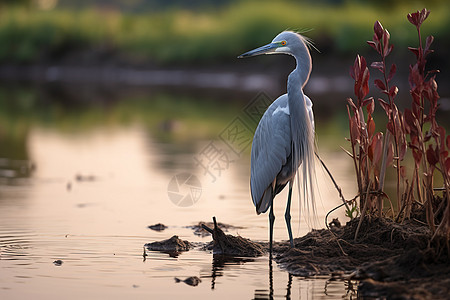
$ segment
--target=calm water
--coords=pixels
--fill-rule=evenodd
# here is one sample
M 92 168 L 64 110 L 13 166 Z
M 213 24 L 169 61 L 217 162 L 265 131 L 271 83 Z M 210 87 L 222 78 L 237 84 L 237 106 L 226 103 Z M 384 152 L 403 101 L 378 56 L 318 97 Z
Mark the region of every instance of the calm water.
M 118 95 L 103 95 L 98 104 L 88 104 L 97 94 L 84 93 L 82 89 L 68 97 L 65 93 L 18 87 L 0 91 L 0 299 L 103 299 L 173 299 L 178 296 L 187 299 L 272 299 L 326 299 L 351 298 L 344 282 L 328 282 L 326 278 L 300 278 L 291 276 L 276 264 L 269 265 L 268 257 L 216 261 L 211 253 L 195 249 L 175 257 L 160 252 L 147 252 L 148 256 L 143 260 L 143 247 L 145 243 L 168 238 L 175 234 L 192 242 L 209 242 L 212 238 L 195 236 L 188 226 L 217 217 L 218 221 L 243 227 L 229 232 L 263 242 L 268 236 L 267 215 L 256 216 L 249 192 L 249 161 L 248 133 L 239 136 L 239 140 L 232 140 L 229 133 L 236 129 L 253 130 L 255 125 L 245 111 L 245 96 L 236 96 L 236 101 L 223 101 L 220 96 L 185 97 L 169 92 L 122 92 Z M 328 116 L 318 130 L 320 152 L 347 196 L 352 197 L 355 192 L 350 161 L 338 147 L 345 144 L 345 120 Z M 325 212 L 341 203 L 336 192 L 320 169 L 318 177 L 322 201 L 318 205 L 317 227 L 323 227 Z M 275 200 L 275 240 L 288 239 L 283 217 L 286 195 L 285 190 Z M 200 183 L 189 190 L 185 185 L 175 192 L 168 184 L 175 176 L 184 172 L 196 176 Z M 175 204 L 167 189 L 176 195 L 193 195 L 193 205 L 185 207 Z M 174 277 L 184 278 L 197 275 L 203 281 L 195 287 L 175 282 Z M 303 218 L 299 225 L 292 225 L 296 236 L 305 234 L 309 229 Z M 147 226 L 161 222 L 170 227 L 162 232 L 151 231 Z M 294 201 L 292 210 L 293 224 L 299 224 L 298 201 Z M 343 210 L 332 216 L 344 221 Z M 56 266 L 54 260 L 62 260 L 62 265 Z

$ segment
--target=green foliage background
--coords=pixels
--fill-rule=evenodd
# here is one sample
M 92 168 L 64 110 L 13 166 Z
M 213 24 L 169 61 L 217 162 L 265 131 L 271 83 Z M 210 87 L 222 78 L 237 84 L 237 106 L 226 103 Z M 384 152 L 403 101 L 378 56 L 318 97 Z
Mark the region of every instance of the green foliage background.
M 74 55 L 85 57 L 89 61 L 114 57 L 129 62 L 148 62 L 160 65 L 181 64 L 192 64 L 229 61 L 242 52 L 268 42 L 268 38 L 285 29 L 304 31 L 322 48 L 338 54 L 351 54 L 368 51 L 365 41 L 371 37 L 373 23 L 378 19 L 391 31 L 392 41 L 397 48 L 416 43 L 416 32 L 407 21 L 405 14 L 426 7 L 432 12 L 424 27 L 424 36 L 433 33 L 441 46 L 448 47 L 450 43 L 450 6 L 436 0 L 426 4 L 407 1 L 396 2 L 395 7 L 385 1 L 377 5 L 361 1 L 314 1 L 299 2 L 295 1 L 222 1 L 214 5 L 209 1 L 203 1 L 201 5 L 189 5 L 190 1 L 169 1 L 163 6 L 160 1 L 141 1 L 135 0 L 133 8 L 142 6 L 142 11 L 137 11 L 122 1 L 111 1 L 115 6 L 99 5 L 107 1 L 63 1 L 52 10 L 38 10 L 33 1 L 21 1 L 29 4 L 12 5 L 7 1 L 0 6 L 0 63 L 33 63 L 66 59 Z

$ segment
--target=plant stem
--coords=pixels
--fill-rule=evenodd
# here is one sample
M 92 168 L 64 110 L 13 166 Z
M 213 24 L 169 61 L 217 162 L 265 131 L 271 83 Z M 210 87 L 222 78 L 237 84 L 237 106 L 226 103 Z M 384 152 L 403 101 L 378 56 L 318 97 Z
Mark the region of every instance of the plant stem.
M 378 198 L 379 217 L 382 217 L 382 205 L 381 192 L 383 191 L 385 178 L 386 169 L 387 157 L 388 146 L 390 138 L 390 134 L 389 130 L 386 129 L 386 133 L 384 138 L 383 151 L 382 163 L 381 166 L 379 184 L 379 192 L 380 192 L 377 198 Z

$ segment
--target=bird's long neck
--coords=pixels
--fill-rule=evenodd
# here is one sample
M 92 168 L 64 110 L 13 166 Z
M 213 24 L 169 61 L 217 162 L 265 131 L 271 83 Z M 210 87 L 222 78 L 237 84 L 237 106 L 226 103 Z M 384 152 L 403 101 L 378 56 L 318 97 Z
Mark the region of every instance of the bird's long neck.
M 305 45 L 302 45 L 304 48 L 296 52 L 300 54 L 294 55 L 296 62 L 296 67 L 290 74 L 288 78 L 287 88 L 290 110 L 294 108 L 294 110 L 301 108 L 297 113 L 303 115 L 304 113 L 307 114 L 306 109 L 306 105 L 303 92 L 303 88 L 308 81 L 311 71 L 312 64 L 310 55 L 308 50 Z M 304 120 L 305 121 L 309 120 L 306 117 Z
M 296 60 L 296 66 L 295 70 L 289 75 L 288 86 L 291 80 L 293 84 L 298 84 L 303 88 L 306 84 L 308 82 L 312 67 L 312 60 L 309 51 L 303 42 L 298 48 L 295 55 L 293 55 Z
M 290 74 L 288 78 L 287 90 L 289 97 L 289 105 L 291 110 L 295 106 L 301 105 L 305 108 L 298 113 L 303 114 L 303 110 L 306 112 L 306 104 L 304 100 L 303 88 L 306 84 L 308 82 L 312 67 L 311 57 L 307 48 L 303 42 L 295 52 L 294 58 L 296 59 L 296 67 Z M 299 101 L 297 100 L 300 99 L 301 103 L 290 102 L 294 100 Z
M 306 84 L 308 82 L 312 67 L 312 62 L 310 54 L 308 49 L 303 41 L 298 45 L 297 45 L 293 52 L 293 55 L 296 60 L 296 67 L 291 73 L 288 78 L 287 90 L 288 94 L 290 109 L 296 106 L 300 105 L 304 108 L 299 113 L 301 114 L 306 113 L 306 105 L 303 92 L 303 88 Z M 299 100 L 301 103 L 295 103 Z M 296 102 L 290 103 L 295 100 Z
M 295 55 L 297 65 L 294 71 L 289 75 L 287 87 L 291 127 L 293 158 L 294 167 L 296 170 L 300 163 L 303 163 L 302 167 L 303 181 L 303 191 L 309 194 L 313 197 L 313 191 L 311 190 L 312 174 L 314 174 L 314 129 L 308 113 L 305 99 L 303 89 L 309 78 L 311 70 L 311 57 L 305 45 L 302 45 L 306 48 L 297 51 L 298 55 Z

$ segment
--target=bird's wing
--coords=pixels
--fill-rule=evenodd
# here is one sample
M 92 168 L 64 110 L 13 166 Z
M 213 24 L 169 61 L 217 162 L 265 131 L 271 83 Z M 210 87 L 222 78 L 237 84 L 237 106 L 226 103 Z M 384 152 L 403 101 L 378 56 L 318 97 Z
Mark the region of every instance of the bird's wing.
M 253 140 L 251 154 L 251 192 L 254 205 L 258 207 L 265 190 L 270 186 L 285 163 L 291 152 L 291 138 L 290 119 L 288 101 L 288 95 L 284 94 L 271 104 L 261 119 L 255 133 Z M 267 210 L 267 206 L 259 211 L 264 212 Z
M 309 97 L 305 95 L 304 95 L 306 106 L 307 111 L 313 128 L 313 131 L 315 128 L 314 118 L 313 111 L 313 104 Z

